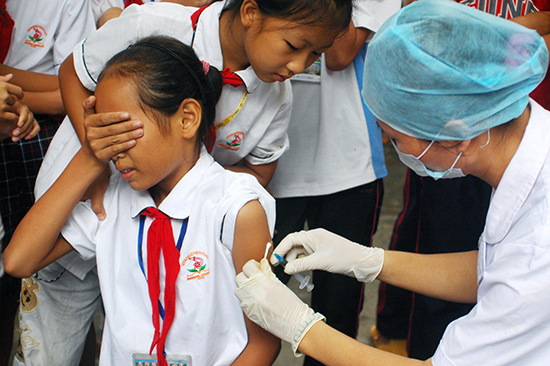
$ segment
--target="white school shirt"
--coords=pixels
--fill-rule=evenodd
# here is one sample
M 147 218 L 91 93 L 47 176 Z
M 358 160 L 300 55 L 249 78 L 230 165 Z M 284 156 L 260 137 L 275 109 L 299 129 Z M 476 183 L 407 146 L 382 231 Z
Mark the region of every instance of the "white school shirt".
M 95 90 L 97 79 L 105 64 L 110 58 L 141 38 L 152 35 L 164 35 L 173 37 L 193 47 L 199 58 L 206 61 L 220 70 L 224 69 L 219 34 L 219 18 L 225 2 L 215 2 L 200 15 L 194 38 L 190 17 L 198 9 L 177 4 L 159 2 L 139 6 L 133 5 L 124 10 L 120 17 L 109 22 L 76 47 L 73 52 L 75 70 L 82 84 L 91 91 Z M 290 82 L 277 83 L 266 83 L 257 78 L 253 68 L 236 72 L 243 80 L 246 86 L 234 87 L 226 84 L 216 108 L 216 124 L 233 115 L 238 110 L 238 114 L 228 123 L 217 131 L 217 138 L 212 154 L 217 161 L 224 166 L 230 166 L 244 158 L 251 164 L 267 164 L 275 161 L 288 149 L 288 139 L 287 134 L 292 98 Z M 245 92 L 250 93 L 239 111 Z
M 432 360 L 433 366 L 456 365 L 489 365 L 493 366 L 508 365 L 548 365 L 550 358 L 550 158 L 550 113 L 531 99 L 531 116 L 519 148 L 510 162 L 493 196 L 489 207 L 485 228 L 479 242 L 478 267 L 478 285 L 477 304 L 469 314 L 451 323 L 447 328 Z
M 94 17 L 96 23 L 105 12 L 109 9 L 114 7 L 124 9 L 124 0 L 88 0 L 90 1 Z
M 291 80 L 294 94 L 291 122 L 289 127 L 290 149 L 281 157 L 269 186 L 271 193 L 277 198 L 326 195 L 359 186 L 387 176 L 380 128 L 362 100 L 361 93 L 363 86 L 363 69 L 366 46 L 364 46 L 350 66 L 341 71 L 328 71 L 322 55 L 320 83 L 295 80 Z M 401 0 L 362 0 L 355 2 L 353 14 L 354 25 L 358 28 L 365 28 L 375 32 L 387 18 L 400 9 Z
M 51 75 L 57 74 L 60 65 L 71 52 L 75 45 L 95 30 L 95 25 L 89 2 L 84 0 L 8 0 L 5 8 L 15 22 L 9 51 L 3 64 L 16 68 Z
M 230 365 L 247 345 L 247 334 L 240 303 L 234 294 L 236 273 L 232 257 L 233 238 L 237 214 L 245 203 L 258 198 L 266 213 L 271 234 L 274 226 L 275 210 L 274 200 L 251 175 L 227 171 L 214 161 L 204 148 L 196 164 L 180 181 L 158 208 L 171 217 L 175 241 L 179 238 L 182 220 L 188 217 L 188 224 L 180 254 L 181 269 L 176 282 L 176 315 L 167 337 L 165 350 L 168 355 L 178 354 L 191 355 L 193 366 Z M 100 222 L 92 210 L 89 201 L 78 204 L 62 231 L 62 235 L 85 258 L 96 256 L 98 273 L 106 315 L 100 359 L 100 366 L 130 365 L 134 353 L 148 353 L 153 337 L 152 311 L 145 274 L 141 270 L 138 249 L 142 249 L 144 271 L 147 272 L 147 231 L 153 219 L 145 218 L 142 241 L 139 242 L 140 212 L 147 207 L 157 207 L 147 191 L 134 191 L 118 172 L 112 176 L 104 200 L 107 216 L 106 221 Z M 164 267 L 161 262 L 161 298 L 164 299 Z M 198 272 L 192 272 L 195 262 L 206 266 Z

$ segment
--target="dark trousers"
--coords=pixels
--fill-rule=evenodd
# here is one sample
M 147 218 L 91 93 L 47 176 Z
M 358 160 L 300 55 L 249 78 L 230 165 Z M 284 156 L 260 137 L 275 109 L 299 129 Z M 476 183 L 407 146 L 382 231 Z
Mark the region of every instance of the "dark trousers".
M 404 187 L 404 208 L 398 217 L 394 228 L 390 249 L 427 254 L 477 250 L 479 237 L 483 230 L 492 190 L 488 184 L 481 180 L 472 176 L 454 179 L 443 179 L 436 181 L 430 178 L 423 178 L 408 170 Z M 426 359 L 433 356 L 446 327 L 452 321 L 466 314 L 472 309 L 473 305 L 448 302 L 420 295 L 381 283 L 379 291 L 379 302 L 377 310 L 377 328 L 384 337 L 392 339 L 408 339 L 409 358 Z
M 328 195 L 277 199 L 277 208 L 276 233 L 274 239 L 275 245 L 290 233 L 302 230 L 306 221 L 309 229 L 318 228 L 324 228 L 357 243 L 370 246 L 377 226 L 384 193 L 383 180 L 379 179 L 371 183 L 344 191 Z M 351 277 L 319 271 L 313 271 L 313 282 L 315 286 L 312 292 L 311 306 L 314 310 L 323 314 L 327 318 L 327 323 L 336 329 L 354 338 L 357 334 L 360 313 L 362 309 L 364 284 Z M 306 357 L 303 365 L 323 365 L 313 359 Z M 285 282 L 289 279 L 284 273 L 278 272 L 278 276 Z

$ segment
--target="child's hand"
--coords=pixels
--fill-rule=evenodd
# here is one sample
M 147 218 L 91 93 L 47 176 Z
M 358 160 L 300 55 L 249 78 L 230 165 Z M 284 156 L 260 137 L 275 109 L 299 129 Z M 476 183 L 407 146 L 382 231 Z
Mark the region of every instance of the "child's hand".
M 95 97 L 91 96 L 84 101 L 84 124 L 86 136 L 85 143 L 91 155 L 97 160 L 105 164 L 109 162 L 112 157 L 119 153 L 127 150 L 134 146 L 136 142 L 135 139 L 143 136 L 142 121 L 129 121 L 129 116 L 126 112 L 99 114 L 95 114 Z M 106 219 L 106 213 L 103 204 L 103 198 L 108 184 L 109 170 L 105 170 L 88 189 L 85 193 L 82 199 L 91 199 L 92 208 L 100 220 Z
M 12 141 L 16 142 L 23 138 L 30 139 L 36 136 L 40 130 L 40 127 L 33 114 L 26 105 L 16 102 L 12 108 L 13 112 L 19 116 L 16 127 L 11 134 L 13 134 Z
M 92 156 L 100 162 L 106 164 L 116 155 L 125 151 L 136 145 L 136 139 L 143 135 L 143 123 L 140 121 L 130 120 L 129 114 L 125 112 L 107 113 L 96 114 L 94 109 L 95 103 L 95 97 L 91 96 L 84 101 L 84 114 L 85 142 Z

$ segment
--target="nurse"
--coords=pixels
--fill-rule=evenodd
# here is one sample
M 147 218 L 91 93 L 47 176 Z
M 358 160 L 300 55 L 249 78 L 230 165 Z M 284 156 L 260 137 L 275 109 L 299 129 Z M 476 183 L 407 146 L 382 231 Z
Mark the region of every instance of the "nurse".
M 448 326 L 433 357 L 424 361 L 409 359 L 372 348 L 345 336 L 326 325 L 321 314 L 316 313 L 276 279 L 267 261 L 247 263 L 236 279 L 238 286 L 236 293 L 246 314 L 264 328 L 290 343 L 297 354 L 302 352 L 328 365 L 547 365 L 550 353 L 550 113 L 529 98 L 529 94 L 544 77 L 548 64 L 548 50 L 542 38 L 535 32 L 511 22 L 447 0 L 421 0 L 404 8 L 385 23 L 370 43 L 365 66 L 365 102 L 377 118 L 380 126 L 391 139 L 402 161 L 420 175 L 438 178 L 451 178 L 471 174 L 488 182 L 494 189 L 484 231 L 479 239 L 479 251 L 445 254 L 425 255 L 362 247 L 325 230 L 314 230 L 288 235 L 275 250 L 288 261 L 285 272 L 295 273 L 313 269 L 345 274 L 369 283 L 375 279 L 429 296 L 457 302 L 475 303 L 473 311 Z

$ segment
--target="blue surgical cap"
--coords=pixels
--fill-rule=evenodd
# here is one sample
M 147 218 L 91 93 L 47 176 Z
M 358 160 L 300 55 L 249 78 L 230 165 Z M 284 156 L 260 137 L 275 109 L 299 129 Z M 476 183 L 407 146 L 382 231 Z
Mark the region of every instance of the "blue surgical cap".
M 378 119 L 400 132 L 418 138 L 430 140 L 468 140 L 495 126 L 503 124 L 521 115 L 529 101 L 528 95 L 544 78 L 548 65 L 548 50 L 542 38 L 534 31 L 512 22 L 448 0 L 420 0 L 403 8 L 386 21 L 369 44 L 365 63 L 363 97 L 368 107 Z

